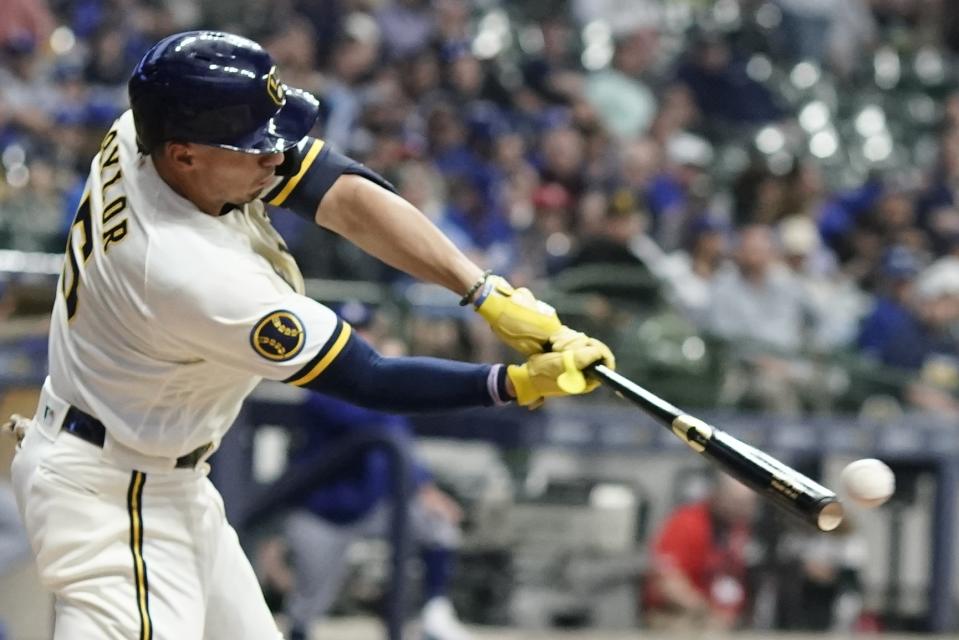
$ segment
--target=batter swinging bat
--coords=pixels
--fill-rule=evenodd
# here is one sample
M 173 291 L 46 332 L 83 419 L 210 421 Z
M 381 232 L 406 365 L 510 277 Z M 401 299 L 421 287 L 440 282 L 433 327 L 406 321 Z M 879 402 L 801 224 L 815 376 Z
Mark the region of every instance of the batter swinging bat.
M 712 461 L 727 473 L 768 497 L 778 506 L 812 524 L 822 531 L 831 531 L 839 525 L 843 517 L 843 508 L 834 493 L 765 453 L 706 423 L 697 418 L 687 414 L 625 377 L 602 365 L 591 368 L 591 374 L 668 427 L 694 450 Z

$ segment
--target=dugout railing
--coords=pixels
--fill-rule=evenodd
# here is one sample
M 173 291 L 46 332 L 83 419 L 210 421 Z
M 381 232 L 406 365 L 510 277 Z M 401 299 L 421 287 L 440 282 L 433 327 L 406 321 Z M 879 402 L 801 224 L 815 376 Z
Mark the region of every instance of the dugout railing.
M 233 496 L 233 511 L 240 514 L 233 519 L 237 529 L 247 537 L 259 527 L 281 515 L 304 500 L 310 491 L 339 474 L 371 449 L 379 449 L 388 454 L 390 470 L 390 498 L 395 505 L 407 504 L 410 497 L 411 475 L 411 461 L 407 445 L 388 430 L 371 427 L 338 442 L 328 449 L 287 468 L 278 479 L 254 489 L 247 500 L 239 499 L 234 477 L 217 482 L 218 486 L 234 484 L 229 491 Z M 407 509 L 397 508 L 391 510 L 388 542 L 391 549 L 390 576 L 383 615 L 387 640 L 402 640 L 406 609 L 406 564 L 410 554 L 410 538 Z M 244 447 L 236 444 L 236 440 L 228 440 L 215 455 L 213 478 L 215 482 L 221 474 L 219 470 L 221 460 L 228 467 L 236 467 L 236 461 L 226 462 L 226 458 L 239 456 L 246 459 Z M 256 403 L 248 408 L 247 417 L 256 421 L 256 413 L 263 411 L 272 418 L 273 412 L 268 404 Z

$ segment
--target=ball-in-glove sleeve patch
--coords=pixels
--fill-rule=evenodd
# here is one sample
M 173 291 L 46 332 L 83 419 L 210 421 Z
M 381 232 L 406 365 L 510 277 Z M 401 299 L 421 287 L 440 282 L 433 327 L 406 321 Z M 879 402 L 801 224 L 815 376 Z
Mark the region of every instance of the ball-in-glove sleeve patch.
M 292 359 L 302 350 L 305 340 L 305 333 L 302 322 L 294 313 L 284 310 L 280 310 L 269 313 L 257 322 L 250 335 L 251 345 L 260 356 L 272 361 L 286 361 Z

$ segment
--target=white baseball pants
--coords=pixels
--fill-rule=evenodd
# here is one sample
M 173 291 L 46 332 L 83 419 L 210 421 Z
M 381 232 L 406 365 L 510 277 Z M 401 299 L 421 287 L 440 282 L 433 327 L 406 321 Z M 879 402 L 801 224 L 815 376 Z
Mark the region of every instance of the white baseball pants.
M 42 583 L 55 594 L 56 618 L 54 640 L 248 640 L 276 640 L 282 637 L 268 609 L 252 569 L 241 548 L 236 534 L 225 518 L 222 499 L 207 477 L 207 464 L 191 469 L 140 471 L 113 460 L 103 450 L 59 429 L 64 411 L 56 411 L 57 419 L 43 422 L 44 398 L 40 408 L 12 464 L 13 482 L 19 508 L 28 533 Z

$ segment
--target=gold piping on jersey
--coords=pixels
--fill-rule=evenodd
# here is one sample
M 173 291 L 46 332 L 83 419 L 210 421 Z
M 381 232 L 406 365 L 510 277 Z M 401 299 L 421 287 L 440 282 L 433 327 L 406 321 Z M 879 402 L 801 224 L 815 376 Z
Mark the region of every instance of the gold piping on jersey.
M 298 317 L 290 311 L 280 310 L 269 313 L 258 322 L 251 333 L 250 339 L 253 349 L 261 356 L 272 361 L 284 361 L 292 359 L 302 350 L 305 340 L 305 333 L 302 323 Z
M 139 640 L 152 640 L 153 636 L 152 620 L 149 611 L 148 584 L 147 570 L 143 555 L 143 539 L 142 498 L 146 475 L 139 471 L 133 471 L 128 496 L 128 508 L 130 519 L 130 543 L 134 566 L 134 579 L 137 604 L 140 620 L 140 629 Z
M 351 326 L 347 323 L 343 321 L 340 333 L 327 352 L 310 371 L 297 379 L 289 380 L 289 384 L 300 386 L 307 384 L 319 376 L 332 362 L 340 353 L 348 340 L 351 333 Z
M 306 154 L 297 173 L 291 178 L 280 192 L 273 198 L 269 202 L 270 205 L 281 206 L 289 196 L 312 164 L 325 144 L 323 140 L 318 139 L 313 141 L 312 146 Z

